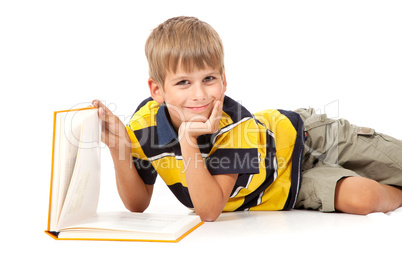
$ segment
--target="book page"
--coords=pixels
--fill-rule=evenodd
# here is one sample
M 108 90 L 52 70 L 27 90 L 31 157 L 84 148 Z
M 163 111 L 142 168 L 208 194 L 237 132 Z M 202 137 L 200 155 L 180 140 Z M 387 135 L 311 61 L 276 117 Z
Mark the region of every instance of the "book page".
M 83 117 L 82 116 L 87 113 L 80 113 L 76 112 L 65 112 L 57 114 L 60 127 L 58 134 L 59 142 L 59 148 L 57 163 L 58 167 L 59 167 L 57 176 L 55 180 L 58 184 L 57 188 L 58 192 L 57 196 L 58 196 L 56 215 L 60 215 L 71 179 L 74 169 L 78 151 L 79 145 L 79 138 L 81 134 Z
M 85 118 L 83 119 L 79 136 L 75 132 L 74 122 L 70 133 L 65 136 L 70 138 L 67 143 L 74 147 L 78 142 L 76 156 L 73 171 L 71 177 L 65 196 L 61 211 L 57 229 L 67 226 L 93 214 L 96 212 L 99 196 L 100 186 L 100 120 L 98 119 L 97 110 L 80 111 L 75 115 L 72 113 L 68 116 L 76 116 L 80 113 L 85 113 Z M 63 180 L 65 184 L 60 187 L 62 193 L 66 190 L 67 180 Z M 79 117 L 69 119 L 66 115 L 65 122 L 75 121 Z M 71 164 L 69 161 L 65 161 L 67 166 Z M 75 150 L 71 148 L 71 153 Z M 67 172 L 63 175 L 68 176 Z
M 93 229 L 106 230 L 127 231 L 149 233 L 160 233 L 173 234 L 184 231 L 191 227 L 196 223 L 201 222 L 199 217 L 195 215 L 176 215 L 140 213 L 126 212 L 100 212 L 76 224 L 64 229 L 63 231 L 71 229 Z
M 83 120 L 88 114 L 84 111 L 62 111 L 60 112 L 55 112 L 54 119 L 54 135 L 53 154 L 52 165 L 53 169 L 52 178 L 52 187 L 50 211 L 49 229 L 53 230 L 57 227 L 58 219 L 59 219 L 64 202 L 74 169 L 77 156 Z
M 195 215 L 175 215 L 139 213 L 123 212 L 101 212 L 90 217 L 78 224 L 59 231 L 58 238 L 63 239 L 84 239 L 107 240 L 119 240 L 142 241 L 176 242 L 192 231 L 203 223 L 199 217 Z

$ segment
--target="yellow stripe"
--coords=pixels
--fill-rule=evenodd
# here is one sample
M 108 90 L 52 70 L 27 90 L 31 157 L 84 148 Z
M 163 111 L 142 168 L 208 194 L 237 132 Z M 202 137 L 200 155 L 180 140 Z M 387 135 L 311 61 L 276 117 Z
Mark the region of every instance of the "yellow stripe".
M 185 168 L 182 160 L 178 160 L 173 156 L 169 156 L 153 161 L 152 163 L 155 168 L 160 176 L 164 181 L 167 185 L 172 185 L 178 183 L 182 184 L 184 187 L 188 187 L 187 186 L 185 175 Z
M 130 120 L 129 123 L 130 127 L 133 131 L 153 126 L 156 126 L 156 115 L 160 107 L 160 104 L 154 101 L 150 101 L 146 104 L 136 112 Z

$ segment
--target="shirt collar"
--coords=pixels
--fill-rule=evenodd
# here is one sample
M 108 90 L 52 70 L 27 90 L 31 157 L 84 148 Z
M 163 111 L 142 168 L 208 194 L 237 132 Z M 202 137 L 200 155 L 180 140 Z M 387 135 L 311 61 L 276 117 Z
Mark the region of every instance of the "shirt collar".
M 162 104 L 158 110 L 156 116 L 157 128 L 158 142 L 160 147 L 164 146 L 170 143 L 174 139 L 178 140 L 178 137 L 176 132 L 170 122 L 166 105 Z

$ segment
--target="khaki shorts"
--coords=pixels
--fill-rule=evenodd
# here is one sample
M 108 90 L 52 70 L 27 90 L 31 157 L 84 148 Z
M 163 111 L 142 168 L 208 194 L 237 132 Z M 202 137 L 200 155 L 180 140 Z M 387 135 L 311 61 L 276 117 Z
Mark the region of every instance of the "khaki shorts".
M 350 124 L 347 120 L 341 119 L 336 120 L 328 118 L 325 114 L 316 114 L 313 109 L 299 109 L 295 111 L 300 114 L 304 122 L 306 140 L 304 153 L 302 182 L 295 208 L 313 209 L 328 212 L 335 211 L 334 201 L 336 184 L 340 179 L 352 176 L 364 177 L 372 179 L 384 184 L 402 186 L 402 141 L 377 132 L 370 128 L 360 127 Z

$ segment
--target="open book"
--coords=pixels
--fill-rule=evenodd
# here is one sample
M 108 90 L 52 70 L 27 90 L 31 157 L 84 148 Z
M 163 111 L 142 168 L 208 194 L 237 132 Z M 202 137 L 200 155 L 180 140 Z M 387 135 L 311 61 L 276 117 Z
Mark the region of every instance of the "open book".
M 100 148 L 101 122 L 98 116 L 97 109 L 89 108 L 54 112 L 54 122 L 50 194 L 49 207 L 48 228 L 46 232 L 54 238 L 59 239 L 118 240 L 135 240 L 177 242 L 203 223 L 197 215 L 160 215 L 145 213 L 117 212 L 107 212 L 97 213 L 97 208 L 100 190 Z

